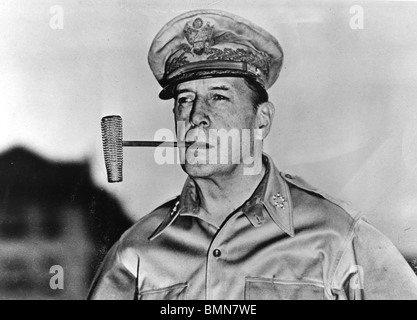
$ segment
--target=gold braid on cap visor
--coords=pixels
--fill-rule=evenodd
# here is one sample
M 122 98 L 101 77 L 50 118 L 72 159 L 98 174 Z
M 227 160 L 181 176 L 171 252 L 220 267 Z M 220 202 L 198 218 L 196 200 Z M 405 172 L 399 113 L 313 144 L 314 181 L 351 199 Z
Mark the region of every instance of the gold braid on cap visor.
M 264 88 L 265 88 L 260 69 L 245 62 L 227 61 L 209 61 L 204 61 L 194 62 L 183 66 L 173 71 L 171 74 L 167 75 L 161 83 L 163 89 L 160 93 L 159 98 L 166 100 L 172 98 L 174 95 L 174 87 L 180 83 L 194 80 L 219 77 L 237 77 L 250 78 L 255 80 Z

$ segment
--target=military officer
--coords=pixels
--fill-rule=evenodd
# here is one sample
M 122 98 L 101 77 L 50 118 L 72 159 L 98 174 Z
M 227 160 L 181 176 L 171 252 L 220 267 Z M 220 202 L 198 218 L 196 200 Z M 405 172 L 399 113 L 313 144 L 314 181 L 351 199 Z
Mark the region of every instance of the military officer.
M 329 197 L 297 177 L 281 173 L 267 154 L 254 151 L 254 157 L 261 161 L 260 170 L 246 175 L 248 162 L 242 152 L 238 161 L 223 163 L 202 161 L 207 155 L 202 145 L 197 145 L 196 149 L 187 148 L 185 162 L 181 165 L 188 176 L 181 194 L 145 216 L 123 235 L 109 252 L 92 285 L 89 299 L 329 299 L 417 299 L 417 278 L 401 255 L 389 240 L 364 220 L 360 214 L 340 202 Z M 195 142 L 195 135 L 191 131 L 206 133 L 210 130 L 261 130 L 263 140 L 268 135 L 273 121 L 274 105 L 269 101 L 267 91 L 277 79 L 283 63 L 283 52 L 279 43 L 270 33 L 242 18 L 226 12 L 211 10 L 197 10 L 180 15 L 167 24 L 155 37 L 149 52 L 149 65 L 162 88 L 160 99 L 173 99 L 175 121 L 184 123 L 185 128 L 182 140 Z M 218 142 L 209 140 L 209 150 L 219 149 Z M 231 145 L 229 151 L 242 151 L 242 146 Z M 188 161 L 190 155 L 197 157 L 197 161 Z

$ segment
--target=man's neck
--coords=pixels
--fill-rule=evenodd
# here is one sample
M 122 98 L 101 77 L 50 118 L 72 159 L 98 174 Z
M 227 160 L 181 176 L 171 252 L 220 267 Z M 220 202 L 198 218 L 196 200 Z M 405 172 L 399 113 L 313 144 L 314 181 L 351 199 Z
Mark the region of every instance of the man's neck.
M 241 167 L 239 168 L 232 173 L 225 176 L 205 178 L 200 178 L 194 179 L 197 186 L 198 193 L 200 200 L 200 206 L 207 211 L 210 216 L 210 220 L 216 223 L 219 227 L 229 215 L 245 203 L 244 202 L 250 198 L 262 180 L 265 174 L 265 166 L 263 165 L 261 173 L 257 175 L 244 175 Z

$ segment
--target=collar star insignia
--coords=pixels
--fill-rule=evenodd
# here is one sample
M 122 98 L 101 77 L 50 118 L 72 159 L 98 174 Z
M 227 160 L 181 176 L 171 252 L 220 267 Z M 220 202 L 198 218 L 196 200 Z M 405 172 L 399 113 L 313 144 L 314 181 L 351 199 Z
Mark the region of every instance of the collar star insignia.
M 280 209 L 285 209 L 287 201 L 287 199 L 280 193 L 278 193 L 273 196 L 274 206 L 277 207 L 282 208 Z
M 174 206 L 172 210 L 171 211 L 170 215 L 173 216 L 177 212 L 179 204 L 180 204 L 180 201 L 177 201 Z

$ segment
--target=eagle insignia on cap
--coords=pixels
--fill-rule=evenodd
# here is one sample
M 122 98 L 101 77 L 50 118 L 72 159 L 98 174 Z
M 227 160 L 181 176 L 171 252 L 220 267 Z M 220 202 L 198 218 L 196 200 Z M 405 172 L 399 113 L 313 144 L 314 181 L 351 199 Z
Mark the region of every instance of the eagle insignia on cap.
M 187 23 L 184 29 L 184 34 L 188 42 L 192 47 L 192 52 L 197 55 L 202 55 L 203 53 L 207 53 L 210 48 L 214 43 L 213 36 L 213 27 L 207 22 L 205 26 L 203 20 L 200 18 L 196 18 L 193 22 L 191 27 L 189 23 Z

